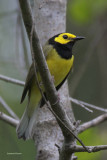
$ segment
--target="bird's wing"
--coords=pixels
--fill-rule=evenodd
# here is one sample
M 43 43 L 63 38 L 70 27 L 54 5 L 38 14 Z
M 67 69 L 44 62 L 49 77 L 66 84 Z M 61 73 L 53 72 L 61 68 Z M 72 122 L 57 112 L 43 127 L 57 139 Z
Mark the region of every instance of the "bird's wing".
M 24 88 L 21 99 L 21 104 L 23 102 L 25 98 L 28 91 L 30 91 L 33 79 L 34 79 L 34 68 L 33 64 L 32 64 L 29 70 L 26 80 Z M 49 52 L 53 49 L 51 45 L 48 45 L 48 41 L 45 46 L 43 48 L 44 54 L 46 58 L 47 58 L 47 56 L 51 53 Z M 36 65 L 36 70 L 38 73 L 38 69 Z
M 56 90 L 59 90 L 64 83 L 68 77 L 72 69 L 72 67 L 66 76 L 61 83 L 57 86 L 56 85 Z
M 21 104 L 23 102 L 25 98 L 28 91 L 30 90 L 34 76 L 34 72 L 33 63 L 30 68 L 26 79 L 25 84 L 22 95 L 21 100 Z
M 51 51 L 53 50 L 53 46 L 51 45 L 47 42 L 45 46 L 43 47 L 43 51 L 46 58 L 47 60 L 48 55 L 52 53 Z

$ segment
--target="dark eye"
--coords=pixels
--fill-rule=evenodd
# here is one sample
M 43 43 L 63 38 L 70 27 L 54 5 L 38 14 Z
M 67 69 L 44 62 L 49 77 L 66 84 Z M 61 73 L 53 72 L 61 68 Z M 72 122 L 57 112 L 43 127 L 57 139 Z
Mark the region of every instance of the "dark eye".
M 64 40 L 65 39 L 68 39 L 68 36 L 67 35 L 63 35 Z

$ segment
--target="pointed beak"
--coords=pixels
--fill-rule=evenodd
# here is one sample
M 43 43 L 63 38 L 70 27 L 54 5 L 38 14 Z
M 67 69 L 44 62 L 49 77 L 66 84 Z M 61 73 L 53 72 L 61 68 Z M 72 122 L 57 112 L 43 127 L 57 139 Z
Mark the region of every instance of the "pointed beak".
M 72 39 L 75 41 L 76 41 L 84 39 L 85 37 L 80 36 L 76 36 L 76 37 Z

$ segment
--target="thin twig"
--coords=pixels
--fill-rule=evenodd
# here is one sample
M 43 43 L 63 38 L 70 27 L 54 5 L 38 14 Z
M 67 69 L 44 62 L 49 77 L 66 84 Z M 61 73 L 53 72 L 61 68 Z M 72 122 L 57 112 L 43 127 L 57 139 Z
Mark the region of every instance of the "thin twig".
M 90 108 L 94 108 L 92 109 L 98 110 L 104 112 L 106 112 L 107 114 L 107 109 L 102 108 L 98 106 L 96 106 L 92 104 L 90 104 L 86 102 L 72 98 L 71 96 L 70 99 L 73 103 L 77 104 L 84 108 L 84 109 L 89 110 L 92 112 L 92 110 L 88 109 Z M 86 106 L 90 107 L 88 108 Z M 84 106 L 82 106 L 82 105 L 83 105 Z
M 0 97 L 0 103 L 7 111 L 12 117 L 18 120 L 19 120 L 19 118 L 14 112 L 7 104 L 1 96 Z
M 96 118 L 88 122 L 86 122 L 78 127 L 78 133 L 80 133 L 88 129 L 89 128 L 93 127 L 107 120 L 107 114 L 102 114 L 104 115 L 99 116 Z
M 75 134 L 76 133 L 72 133 L 74 132 L 65 125 L 65 124 L 57 115 L 48 104 L 48 108 L 52 113 L 59 122 L 60 120 L 60 122 L 67 130 L 73 137 L 77 139 L 80 144 L 82 145 L 85 150 L 87 150 L 88 153 L 89 151 L 88 150 L 82 141 L 82 140 L 79 139 Z
M 19 122 L 19 120 L 17 120 L 9 116 L 2 112 L 0 112 L 0 119 L 11 125 L 15 127 L 17 127 L 17 126 Z
M 78 100 L 71 97 L 69 98 L 70 100 L 71 101 L 76 104 L 80 106 L 86 110 L 91 113 L 93 113 L 93 111 L 88 108 L 82 103 Z
M 72 145 L 67 147 L 66 146 L 66 150 L 69 152 L 74 152 L 72 153 L 79 152 L 86 152 L 86 151 L 82 146 L 76 145 Z M 99 145 L 97 146 L 86 146 L 90 152 L 90 153 L 93 152 L 97 152 L 103 150 L 107 150 L 107 145 Z
M 15 79 L 5 76 L 0 74 L 0 80 L 2 80 L 10 83 L 15 84 L 22 86 L 26 85 L 25 84 L 25 82 Z

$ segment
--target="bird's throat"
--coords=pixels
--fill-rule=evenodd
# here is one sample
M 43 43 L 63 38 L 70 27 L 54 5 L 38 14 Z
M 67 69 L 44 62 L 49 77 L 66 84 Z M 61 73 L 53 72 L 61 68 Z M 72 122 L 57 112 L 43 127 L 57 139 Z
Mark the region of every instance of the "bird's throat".
M 72 57 L 72 48 L 74 44 L 75 43 L 70 43 L 64 44 L 56 43 L 54 46 L 54 47 L 59 55 L 63 58 L 66 59 L 71 59 Z

